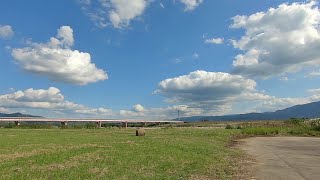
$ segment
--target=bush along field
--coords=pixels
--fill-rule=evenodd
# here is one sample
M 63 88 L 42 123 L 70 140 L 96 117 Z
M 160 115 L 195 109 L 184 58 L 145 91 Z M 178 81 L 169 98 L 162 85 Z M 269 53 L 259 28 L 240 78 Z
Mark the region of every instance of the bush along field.
M 292 119 L 284 121 L 270 121 L 250 122 L 240 123 L 235 125 L 231 125 L 229 124 L 224 128 L 229 129 L 240 129 L 242 130 L 242 134 L 246 135 L 261 136 L 269 136 L 284 135 L 307 136 L 320 136 L 320 120 L 318 119 L 300 119 L 292 118 Z
M 0 128 L 0 179 L 232 179 L 240 177 L 244 175 L 241 169 L 245 167 L 240 164 L 245 154 L 237 148 L 233 148 L 229 146 L 231 138 L 241 133 L 239 129 L 226 130 L 221 128 L 217 129 L 179 128 L 161 128 L 145 129 L 145 136 L 136 136 L 136 128 L 122 129 L 115 128 L 91 129 L 34 129 L 12 128 Z

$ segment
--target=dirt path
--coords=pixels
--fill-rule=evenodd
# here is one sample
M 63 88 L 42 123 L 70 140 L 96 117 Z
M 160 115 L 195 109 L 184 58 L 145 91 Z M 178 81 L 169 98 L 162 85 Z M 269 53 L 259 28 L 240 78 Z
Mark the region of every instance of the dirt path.
M 304 137 L 256 137 L 240 140 L 244 143 L 241 143 L 240 148 L 248 152 L 248 153 L 256 158 L 258 162 L 256 171 L 254 173 L 256 179 L 262 179 L 266 180 L 268 179 L 277 180 L 275 179 L 301 180 L 305 179 L 312 180 L 320 180 L 320 138 Z

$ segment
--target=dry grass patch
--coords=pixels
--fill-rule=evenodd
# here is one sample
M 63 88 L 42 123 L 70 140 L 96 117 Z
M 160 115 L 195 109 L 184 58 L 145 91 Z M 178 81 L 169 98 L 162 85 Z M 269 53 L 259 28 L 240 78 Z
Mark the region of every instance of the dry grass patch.
M 204 175 L 193 175 L 187 179 L 192 180 L 211 180 L 213 179 L 209 177 Z
M 86 153 L 75 156 L 66 161 L 62 163 L 55 163 L 43 166 L 35 165 L 31 168 L 32 170 L 41 171 L 49 171 L 64 170 L 73 168 L 87 163 L 94 162 L 101 160 L 101 158 L 98 154 L 102 152 L 100 151 L 96 151 L 91 153 Z
M 0 163 L 6 161 L 11 161 L 20 158 L 26 158 L 39 155 L 55 153 L 63 151 L 74 150 L 75 150 L 86 147 L 98 147 L 98 145 L 94 144 L 86 144 L 74 146 L 62 146 L 51 144 L 49 146 L 40 148 L 41 149 L 35 149 L 30 152 L 16 152 L 9 154 L 0 154 Z M 32 145 L 19 145 L 22 147 L 29 147 Z

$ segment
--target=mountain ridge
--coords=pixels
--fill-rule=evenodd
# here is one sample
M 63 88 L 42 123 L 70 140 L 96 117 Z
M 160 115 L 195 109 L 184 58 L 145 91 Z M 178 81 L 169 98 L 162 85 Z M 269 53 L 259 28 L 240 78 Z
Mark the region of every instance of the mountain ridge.
M 181 117 L 180 120 L 185 121 L 234 121 L 265 120 L 281 120 L 293 118 L 313 118 L 320 117 L 320 101 L 316 102 L 312 102 L 310 103 L 297 105 L 293 106 L 283 109 L 272 112 L 255 113 L 237 114 L 232 115 L 214 116 L 197 116 L 185 117 Z
M 23 114 L 18 112 L 16 113 L 8 113 L 10 114 L 4 113 L 0 113 L 0 117 L 42 117 L 40 116 L 36 116 L 27 114 Z

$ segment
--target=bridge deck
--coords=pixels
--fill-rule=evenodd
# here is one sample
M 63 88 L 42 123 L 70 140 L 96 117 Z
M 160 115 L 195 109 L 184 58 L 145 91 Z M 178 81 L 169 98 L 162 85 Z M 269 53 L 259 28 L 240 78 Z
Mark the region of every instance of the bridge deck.
M 22 122 L 100 122 L 127 123 L 183 123 L 183 121 L 179 121 L 163 120 L 153 120 L 133 119 L 91 119 L 79 118 L 81 119 L 71 118 L 72 119 L 64 118 L 44 118 L 22 117 L 8 117 L 4 118 L 0 118 L 0 122 L 17 122 L 15 121 Z

